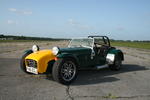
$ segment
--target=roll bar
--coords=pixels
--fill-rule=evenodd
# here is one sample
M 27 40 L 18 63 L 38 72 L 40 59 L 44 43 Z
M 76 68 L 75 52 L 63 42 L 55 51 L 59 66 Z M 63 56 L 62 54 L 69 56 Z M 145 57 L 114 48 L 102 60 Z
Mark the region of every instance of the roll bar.
M 102 37 L 103 41 L 105 41 L 104 37 L 105 38 L 106 38 L 108 42 L 109 47 L 110 45 L 110 41 L 108 37 L 106 36 L 96 36 L 98 35 L 94 36 L 90 35 L 92 36 L 88 36 L 88 38 L 93 38 L 98 37 Z

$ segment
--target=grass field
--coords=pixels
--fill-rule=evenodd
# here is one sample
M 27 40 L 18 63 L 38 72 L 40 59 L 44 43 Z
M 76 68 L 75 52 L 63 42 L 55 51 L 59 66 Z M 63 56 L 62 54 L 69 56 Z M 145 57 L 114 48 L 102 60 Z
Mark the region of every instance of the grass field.
M 150 51 L 150 42 L 124 42 L 114 41 L 110 43 L 112 44 L 110 45 L 115 46 L 127 47 L 138 48 L 145 49 L 149 49 Z

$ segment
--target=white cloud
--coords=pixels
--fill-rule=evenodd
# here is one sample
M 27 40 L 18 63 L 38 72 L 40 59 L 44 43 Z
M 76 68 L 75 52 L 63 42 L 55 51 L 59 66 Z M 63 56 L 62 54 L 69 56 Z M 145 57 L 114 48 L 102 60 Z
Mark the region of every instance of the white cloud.
M 119 25 L 116 29 L 119 31 L 124 31 L 126 29 L 124 27 L 120 26 Z
M 14 8 L 10 8 L 7 10 L 14 12 L 16 12 L 18 10 Z
M 18 24 L 18 22 L 13 20 L 7 20 L 7 24 Z
M 73 19 L 68 19 L 69 24 L 77 28 L 81 29 L 85 29 L 85 30 L 90 29 L 93 28 L 88 25 L 85 25 L 78 22 Z
M 22 13 L 26 15 L 28 15 L 32 14 L 32 11 L 23 11 Z
M 79 23 L 72 19 L 68 19 L 69 24 L 74 25 L 79 25 Z
M 9 8 L 8 10 L 11 12 L 17 13 L 17 14 L 30 15 L 32 14 L 32 11 L 26 10 L 21 10 L 14 8 Z

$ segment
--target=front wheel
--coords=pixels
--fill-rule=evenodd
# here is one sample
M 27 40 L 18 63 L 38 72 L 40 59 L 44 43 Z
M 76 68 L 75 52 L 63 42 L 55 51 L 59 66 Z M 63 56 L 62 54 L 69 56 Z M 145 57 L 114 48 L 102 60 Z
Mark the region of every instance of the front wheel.
M 20 67 L 23 72 L 30 74 L 30 73 L 26 71 L 25 61 L 25 57 L 32 53 L 32 50 L 29 50 L 29 51 L 25 53 L 22 57 L 20 61 Z
M 120 56 L 117 57 L 116 55 L 115 60 L 113 65 L 109 65 L 109 67 L 111 70 L 115 70 L 116 71 L 120 70 L 120 69 L 122 65 L 122 61 Z
M 58 82 L 66 85 L 70 84 L 73 80 L 75 80 L 77 75 L 78 69 L 77 68 L 77 64 L 75 60 L 70 58 L 64 58 L 62 59 L 63 58 L 59 59 L 54 63 L 52 71 L 52 75 L 54 80 Z

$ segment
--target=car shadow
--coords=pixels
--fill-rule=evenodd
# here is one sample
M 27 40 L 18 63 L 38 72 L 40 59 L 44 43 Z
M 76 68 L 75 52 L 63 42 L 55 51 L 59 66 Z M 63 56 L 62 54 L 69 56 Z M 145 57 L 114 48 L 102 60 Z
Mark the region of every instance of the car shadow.
M 88 85 L 92 84 L 90 85 L 101 83 L 112 82 L 122 80 L 119 78 L 111 75 L 123 74 L 121 73 L 135 72 L 144 70 L 148 70 L 150 69 L 145 67 L 147 66 L 143 66 L 131 64 L 123 64 L 123 65 L 120 71 L 112 71 L 108 68 L 97 70 L 83 70 L 79 71 L 79 73 L 77 78 L 72 84 L 71 82 L 72 87 L 74 85 Z M 16 66 L 20 66 L 19 63 L 20 60 L 15 58 L 0 58 L 0 69 L 1 77 L 2 75 L 4 76 L 8 75 L 13 76 L 11 75 L 17 76 L 17 75 L 21 76 L 21 77 L 25 75 L 30 77 L 31 76 L 37 76 L 35 75 L 28 75 L 25 73 L 21 71 L 20 67 L 16 67 Z M 50 80 L 53 80 L 51 74 L 46 74 L 46 77 L 44 77 L 45 75 L 41 74 L 41 77 L 39 74 L 39 77 Z
M 72 86 L 75 85 L 86 85 L 102 83 L 108 82 L 112 82 L 122 80 L 116 77 L 110 75 L 113 75 L 122 73 L 133 72 L 144 70 L 150 70 L 144 66 L 134 65 L 130 64 L 126 64 L 122 65 L 122 66 L 122 67 L 120 71 L 112 71 L 108 68 L 101 69 L 99 70 L 83 70 L 79 71 L 77 79 L 71 84 Z

